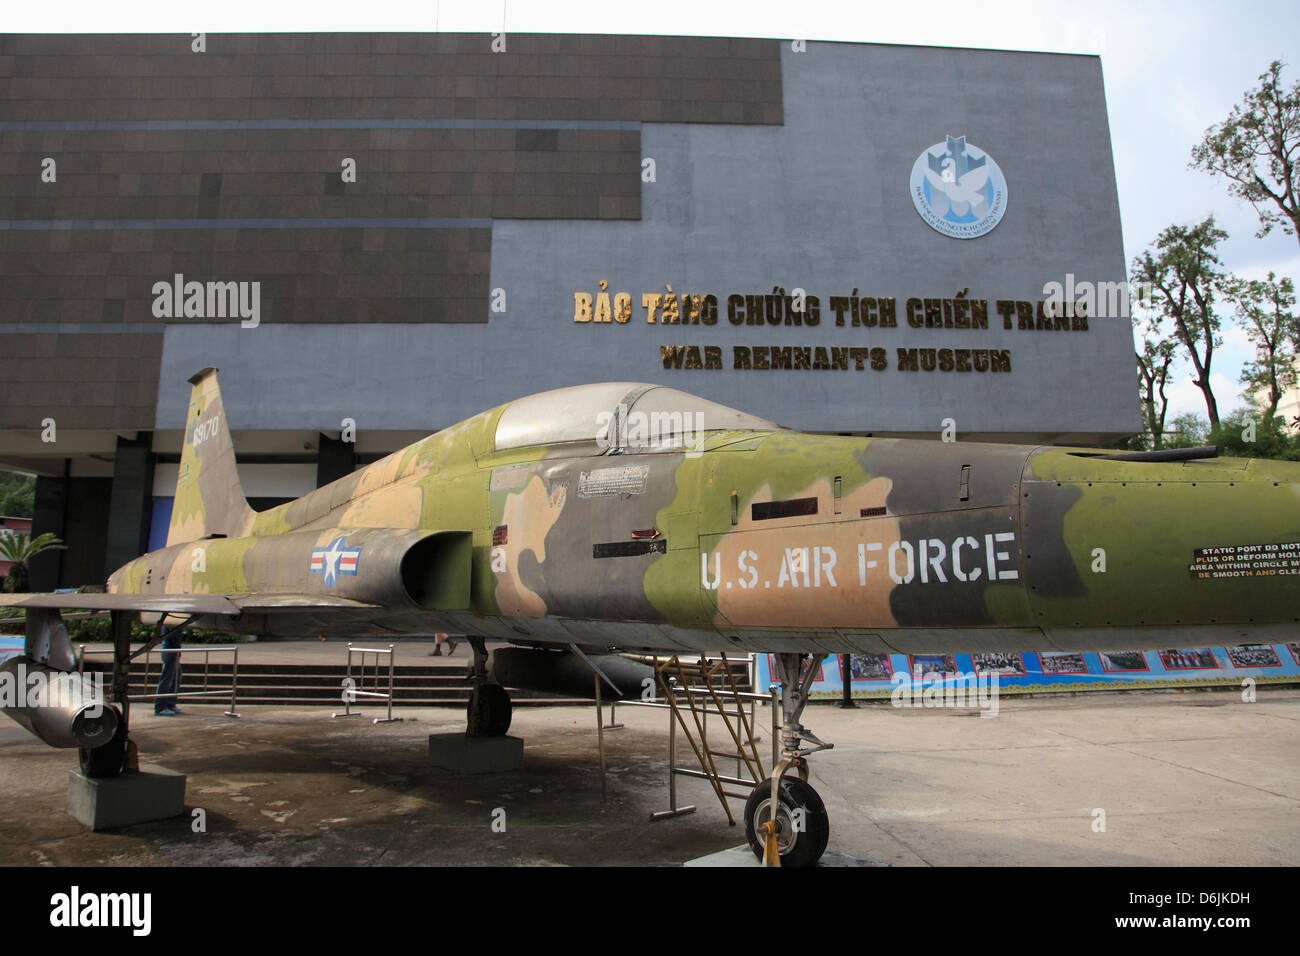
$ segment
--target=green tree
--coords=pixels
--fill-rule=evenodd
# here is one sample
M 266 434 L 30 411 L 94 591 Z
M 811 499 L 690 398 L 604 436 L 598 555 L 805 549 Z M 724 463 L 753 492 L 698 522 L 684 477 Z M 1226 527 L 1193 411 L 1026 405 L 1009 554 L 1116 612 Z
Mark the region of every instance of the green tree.
M 32 517 L 33 513 L 35 492 L 35 478 L 7 472 L 0 472 L 0 515 L 15 517 Z
M 1297 165 L 1300 161 L 1300 81 L 1287 90 L 1283 86 L 1280 75 L 1283 64 L 1275 60 L 1259 78 L 1260 86 L 1247 92 L 1225 121 L 1208 128 L 1201 143 L 1193 148 L 1191 166 L 1227 178 L 1229 194 L 1252 203 L 1261 221 L 1260 237 L 1267 235 L 1275 224 L 1282 226 L 1284 232 L 1300 237 L 1297 205 L 1300 193 Z
M 1162 335 L 1158 317 L 1154 316 L 1145 320 L 1134 318 L 1134 324 L 1143 334 L 1143 350 L 1136 353 L 1139 376 L 1140 398 L 1145 431 L 1150 437 L 1150 448 L 1159 449 L 1163 447 L 1163 435 L 1169 402 L 1166 393 L 1171 365 L 1174 361 L 1177 345 L 1175 341 Z
M 1174 418 L 1166 435 L 1164 442 L 1165 447 L 1172 448 L 1184 448 L 1201 446 L 1206 444 L 1210 428 L 1205 419 L 1193 412 L 1188 412 Z
M 1132 261 L 1132 280 L 1136 283 L 1148 283 L 1153 290 L 1153 303 L 1160 317 L 1171 321 L 1176 340 L 1181 344 L 1195 371 L 1195 383 L 1205 398 L 1210 428 L 1218 427 L 1219 414 L 1210 379 L 1214 351 L 1222 342 L 1215 298 L 1217 286 L 1223 279 L 1215 249 L 1227 236 L 1211 216 L 1193 226 L 1171 225 L 1161 232 L 1154 245 Z
M 1266 280 L 1229 279 L 1223 283 L 1224 296 L 1236 306 L 1237 315 L 1256 349 L 1256 359 L 1243 365 L 1241 382 L 1264 402 L 1260 421 L 1272 423 L 1283 394 L 1297 383 L 1296 360 L 1297 318 L 1293 310 L 1296 302 L 1292 280 L 1285 276 L 1279 281 L 1271 270 Z
M 1300 439 L 1287 432 L 1280 417 L 1264 418 L 1251 408 L 1242 406 L 1223 420 L 1219 428 L 1212 430 L 1207 438 L 1207 442 L 1218 446 L 1220 454 L 1232 457 L 1280 459 L 1300 461 Z
M 33 557 L 48 550 L 67 548 L 54 534 L 44 533 L 32 539 L 28 533 L 8 530 L 0 533 L 0 560 L 12 562 L 6 578 L 7 590 L 14 594 L 28 591 L 29 575 L 27 563 Z

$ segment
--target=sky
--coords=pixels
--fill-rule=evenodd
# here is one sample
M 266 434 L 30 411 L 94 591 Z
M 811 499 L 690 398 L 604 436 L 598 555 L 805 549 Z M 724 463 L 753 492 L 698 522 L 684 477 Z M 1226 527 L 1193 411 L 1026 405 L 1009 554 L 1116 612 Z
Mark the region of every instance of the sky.
M 1300 283 L 1300 241 L 1276 228 L 1266 239 L 1255 238 L 1259 219 L 1250 205 L 1230 198 L 1224 182 L 1188 167 L 1191 150 L 1209 126 L 1224 119 L 1275 58 L 1287 63 L 1282 80 L 1289 87 L 1300 75 L 1300 4 L 1292 2 L 1182 2 L 1023 0 L 929 4 L 862 2 L 661 0 L 610 2 L 551 0 L 367 0 L 363 3 L 273 2 L 266 0 L 226 0 L 211 4 L 178 4 L 173 0 L 128 0 L 123 4 L 66 0 L 56 4 L 8 3 L 0 14 L 0 32 L 198 32 L 414 31 L 703 35 L 767 37 L 1099 54 L 1102 61 L 1127 262 L 1150 246 L 1162 228 L 1175 223 L 1192 224 L 1212 213 L 1230 237 L 1219 249 L 1225 270 L 1250 278 L 1263 278 L 1270 270 Z M 1241 329 L 1226 328 L 1223 348 L 1215 354 L 1213 385 L 1223 415 L 1243 403 L 1237 377 L 1253 350 Z M 1189 411 L 1204 415 L 1205 405 L 1184 364 L 1172 389 L 1170 417 Z

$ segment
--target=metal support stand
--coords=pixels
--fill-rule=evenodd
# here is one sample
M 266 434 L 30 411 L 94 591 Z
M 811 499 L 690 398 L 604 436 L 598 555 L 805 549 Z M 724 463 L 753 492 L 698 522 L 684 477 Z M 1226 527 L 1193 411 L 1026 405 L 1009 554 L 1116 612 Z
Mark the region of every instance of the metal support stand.
M 610 708 L 609 723 L 604 724 L 604 730 L 612 730 L 623 729 L 625 725 L 616 721 L 616 710 L 618 701 L 615 699 L 610 702 Z
M 604 723 L 601 690 L 601 681 L 608 683 L 616 695 L 621 695 L 617 687 L 599 667 L 575 643 L 570 643 L 567 648 L 584 663 L 593 673 L 600 768 L 602 803 L 607 801 L 606 764 L 603 737 Z
M 598 737 L 598 747 L 600 766 L 601 795 L 602 803 L 607 802 L 606 764 L 603 740 L 603 720 L 601 698 L 601 678 L 599 674 L 593 676 L 596 711 L 596 721 Z
M 726 654 L 713 661 L 701 658 L 692 676 L 698 675 L 702 686 L 690 686 L 680 659 L 673 657 L 662 663 L 655 659 L 656 673 L 665 695 L 666 705 L 640 704 L 644 706 L 667 706 L 670 713 L 669 761 L 670 809 L 650 815 L 652 820 L 691 811 L 676 809 L 675 777 L 679 775 L 709 780 L 731 824 L 736 824 L 727 799 L 748 799 L 750 792 L 724 789 L 728 787 L 751 788 L 765 779 L 762 764 L 757 752 L 753 717 L 745 712 L 746 702 L 766 699 L 763 695 L 741 692 L 736 684 Z M 730 737 L 732 750 L 716 750 L 709 744 L 706 719 L 710 716 L 720 717 Z M 678 722 L 701 768 L 677 767 L 675 736 Z M 714 757 L 736 759 L 736 776 L 723 775 L 717 767 Z M 726 687 L 715 686 L 722 674 Z M 691 717 L 689 725 L 685 717 L 688 711 Z M 676 670 L 676 677 L 669 674 L 670 670 Z M 741 776 L 742 765 L 747 776 Z
M 692 804 L 682 807 L 677 807 L 676 764 L 676 721 L 674 711 L 669 707 L 668 716 L 669 754 L 668 758 L 669 768 L 669 809 L 650 813 L 651 821 L 692 813 L 696 811 L 696 806 Z M 668 688 L 667 693 L 674 693 L 676 689 L 676 679 L 670 677 L 667 682 Z
M 332 713 L 331 718 L 363 716 L 358 712 L 351 712 L 350 707 L 357 697 L 365 697 L 386 701 L 387 705 L 387 716 L 382 718 L 373 718 L 372 723 L 376 724 L 403 721 L 402 717 L 393 717 L 392 711 L 394 691 L 395 661 L 394 645 L 390 644 L 384 649 L 355 647 L 350 641 L 347 645 L 348 658 L 343 697 L 346 711 Z M 379 692 L 379 661 L 381 655 L 388 655 L 387 693 Z M 375 654 L 372 675 L 372 690 L 365 690 L 367 654 Z M 352 668 L 354 654 L 361 654 L 360 675 L 360 687 L 353 681 Z

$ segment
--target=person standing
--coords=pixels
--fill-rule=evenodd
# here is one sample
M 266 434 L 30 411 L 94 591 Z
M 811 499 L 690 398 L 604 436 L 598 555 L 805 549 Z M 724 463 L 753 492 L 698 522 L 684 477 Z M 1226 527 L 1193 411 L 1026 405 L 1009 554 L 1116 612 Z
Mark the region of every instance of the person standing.
M 175 628 L 167 634 L 161 645 L 163 662 L 162 669 L 156 692 L 159 696 L 155 698 L 155 716 L 175 716 L 183 713 L 177 705 L 177 699 L 174 695 L 179 692 L 182 671 L 179 651 L 182 645 L 180 628 Z

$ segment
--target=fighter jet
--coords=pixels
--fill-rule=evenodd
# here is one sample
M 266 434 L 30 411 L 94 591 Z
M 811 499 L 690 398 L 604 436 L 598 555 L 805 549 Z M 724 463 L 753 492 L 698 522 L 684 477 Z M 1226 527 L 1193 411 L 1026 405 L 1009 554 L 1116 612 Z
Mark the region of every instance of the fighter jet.
M 761 852 L 766 828 L 785 864 L 812 864 L 825 848 L 830 827 L 823 803 L 808 781 L 807 755 L 827 747 L 800 723 L 817 668 L 803 665 L 831 653 L 1076 651 L 1280 641 L 1291 637 L 1300 614 L 1300 464 L 1216 458 L 1212 447 L 1151 453 L 806 434 L 665 386 L 621 382 L 585 385 L 519 398 L 454 425 L 290 503 L 255 514 L 244 498 L 215 368 L 195 374 L 167 544 L 113 571 L 104 594 L 5 595 L 0 602 L 27 608 L 26 664 L 57 676 L 75 669 L 60 608 L 97 608 L 112 611 L 115 652 L 112 704 L 97 720 L 78 712 L 12 707 L 5 710 L 52 745 L 77 747 L 87 774 L 120 773 L 128 741 L 126 684 L 131 616 L 180 615 L 186 624 L 259 635 L 385 635 L 439 631 L 468 635 L 473 649 L 469 734 L 504 735 L 510 723 L 510 695 L 492 679 L 487 639 L 534 647 L 598 646 L 612 651 L 660 654 L 730 650 L 773 653 L 780 679 L 781 760 L 750 797 L 745 814 L 750 843 Z

